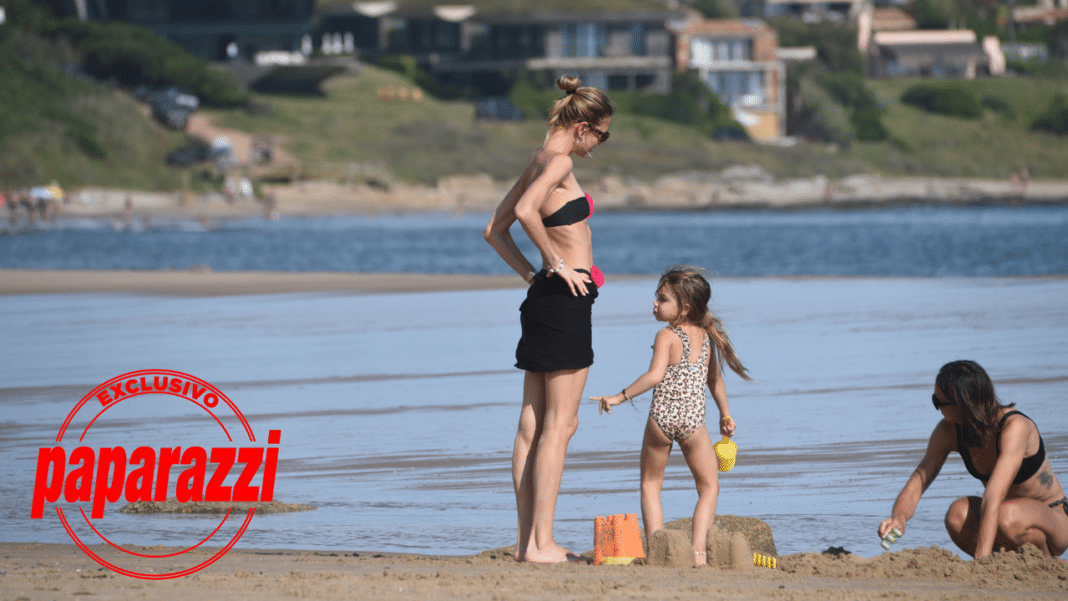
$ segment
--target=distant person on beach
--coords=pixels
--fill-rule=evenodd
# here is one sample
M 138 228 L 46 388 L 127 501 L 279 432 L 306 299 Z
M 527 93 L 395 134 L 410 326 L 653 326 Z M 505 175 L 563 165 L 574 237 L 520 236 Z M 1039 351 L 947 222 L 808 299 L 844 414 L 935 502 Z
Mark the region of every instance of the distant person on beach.
M 519 310 L 522 333 L 516 352 L 516 367 L 526 370 L 520 419 L 513 454 L 513 474 L 518 516 L 517 562 L 553 563 L 577 559 L 553 540 L 553 521 L 568 444 L 578 425 L 578 409 L 592 359 L 591 309 L 604 277 L 593 264 L 591 234 L 587 222 L 593 211 L 593 201 L 574 178 L 572 155 L 590 158 L 592 150 L 608 139 L 613 110 L 610 100 L 597 88 L 581 86 L 579 79 L 563 75 L 556 84 L 566 94 L 553 104 L 548 122 L 550 127 L 542 145 L 529 156 L 526 167 L 485 228 L 484 236 L 505 262 L 529 283 L 528 295 Z M 540 253 L 540 271 L 522 254 L 509 230 L 517 220 Z
M 1068 499 L 1052 471 L 1038 427 L 1028 417 L 1013 408 L 1015 404 L 1002 405 L 995 394 L 993 383 L 983 368 L 972 361 L 955 361 L 942 367 L 936 379 L 932 402 L 943 418 L 934 429 L 924 457 L 897 498 L 890 517 L 879 524 L 878 533 L 882 538 L 894 527 L 904 533 L 907 520 L 913 516 L 921 495 L 936 478 L 950 452 L 959 452 L 970 474 L 982 482 L 985 490 L 982 497 L 971 496 L 958 499 L 951 504 L 945 518 L 945 525 L 952 540 L 961 550 L 977 559 L 991 554 L 994 549 L 1016 550 L 1026 544 L 1032 544 L 1044 554 L 1057 557 L 1068 548 Z
M 706 405 L 705 386 L 710 390 L 719 412 L 719 433 L 725 437 L 733 436 L 736 426 L 730 415 L 723 375 L 724 364 L 746 380 L 751 380 L 739 359 L 720 320 L 707 308 L 711 295 L 709 284 L 698 269 L 685 266 L 671 266 L 665 270 L 658 284 L 653 309 L 654 319 L 668 323 L 655 336 L 650 369 L 616 395 L 590 398 L 600 402 L 600 410 L 611 412 L 611 407 L 632 399 L 650 389 L 654 390 L 641 451 L 641 508 L 647 541 L 663 526 L 664 520 L 660 497 L 665 471 L 674 440 L 678 442 L 695 481 L 699 496 L 693 515 L 692 538 L 695 566 L 706 565 L 706 535 L 714 520 L 719 491 L 716 456 L 705 422 Z

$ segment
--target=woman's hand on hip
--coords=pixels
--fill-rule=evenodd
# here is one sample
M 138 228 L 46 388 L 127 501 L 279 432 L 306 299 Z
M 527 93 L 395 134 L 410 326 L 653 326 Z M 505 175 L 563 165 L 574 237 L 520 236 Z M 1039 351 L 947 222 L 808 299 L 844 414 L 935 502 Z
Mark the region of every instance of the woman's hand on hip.
M 588 294 L 588 290 L 586 284 L 593 282 L 589 277 L 566 266 L 558 270 L 554 271 L 551 275 L 563 278 L 568 285 L 573 296 L 584 296 Z

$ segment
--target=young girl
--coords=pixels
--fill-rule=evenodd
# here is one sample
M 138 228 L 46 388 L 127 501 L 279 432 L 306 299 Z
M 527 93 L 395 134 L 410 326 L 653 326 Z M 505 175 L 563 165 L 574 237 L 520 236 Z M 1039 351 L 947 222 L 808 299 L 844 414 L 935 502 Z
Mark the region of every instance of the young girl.
M 660 498 L 665 469 L 673 442 L 677 440 L 694 477 L 699 496 L 693 515 L 692 543 L 696 565 L 706 565 L 706 534 L 714 519 L 718 493 L 717 463 L 705 422 L 705 384 L 709 388 L 720 412 L 719 431 L 723 436 L 732 436 L 736 426 L 730 415 L 722 371 L 724 363 L 745 380 L 751 380 L 738 358 L 720 320 L 709 311 L 710 285 L 696 267 L 672 266 L 665 270 L 658 284 L 653 310 L 655 319 L 669 324 L 656 335 L 650 369 L 617 395 L 590 398 L 600 402 L 600 410 L 611 412 L 611 407 L 633 398 L 655 387 L 641 453 L 641 507 L 647 539 L 663 526 L 663 513 Z

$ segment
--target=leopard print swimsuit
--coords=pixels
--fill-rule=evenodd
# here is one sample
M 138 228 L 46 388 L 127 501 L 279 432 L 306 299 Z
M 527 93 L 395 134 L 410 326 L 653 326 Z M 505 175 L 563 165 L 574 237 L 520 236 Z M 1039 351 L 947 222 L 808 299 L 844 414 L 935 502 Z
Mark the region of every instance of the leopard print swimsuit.
M 650 409 L 650 416 L 668 438 L 681 442 L 694 433 L 705 421 L 706 402 L 704 388 L 707 384 L 710 337 L 705 334 L 700 355 L 696 363 L 688 362 L 691 352 L 688 337 L 681 328 L 673 326 L 672 330 L 679 336 L 683 344 L 683 355 L 680 363 L 668 366 L 663 380 L 655 387 Z

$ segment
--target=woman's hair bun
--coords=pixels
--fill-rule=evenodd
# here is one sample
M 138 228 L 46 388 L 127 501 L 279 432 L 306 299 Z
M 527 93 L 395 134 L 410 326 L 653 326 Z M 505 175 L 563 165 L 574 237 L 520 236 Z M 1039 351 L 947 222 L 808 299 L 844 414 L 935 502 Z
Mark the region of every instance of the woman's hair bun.
M 614 110 L 609 99 L 599 89 L 592 87 L 582 87 L 580 78 L 570 75 L 563 75 L 556 82 L 557 87 L 565 92 L 564 96 L 560 98 L 553 104 L 548 121 L 551 127 L 564 126 L 584 122 L 595 125 L 601 123 L 608 117 L 612 115 Z
M 556 81 L 556 86 L 563 91 L 568 94 L 574 93 L 581 85 L 581 80 L 576 77 L 568 75 L 563 75 Z

